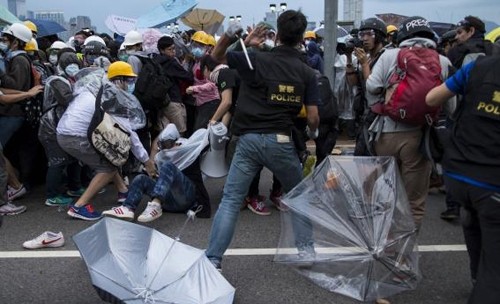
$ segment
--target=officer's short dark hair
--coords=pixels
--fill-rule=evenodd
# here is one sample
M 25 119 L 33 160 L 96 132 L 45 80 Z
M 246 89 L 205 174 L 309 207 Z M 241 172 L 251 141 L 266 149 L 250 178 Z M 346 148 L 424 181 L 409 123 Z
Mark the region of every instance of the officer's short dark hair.
M 278 34 L 278 39 L 282 44 L 294 47 L 302 41 L 307 25 L 307 20 L 304 14 L 300 11 L 291 10 L 287 10 L 281 14 L 278 18 L 277 22 Z
M 163 36 L 158 40 L 157 45 L 158 50 L 163 51 L 164 49 L 169 47 L 173 45 L 174 43 L 174 39 L 171 37 L 167 36 Z

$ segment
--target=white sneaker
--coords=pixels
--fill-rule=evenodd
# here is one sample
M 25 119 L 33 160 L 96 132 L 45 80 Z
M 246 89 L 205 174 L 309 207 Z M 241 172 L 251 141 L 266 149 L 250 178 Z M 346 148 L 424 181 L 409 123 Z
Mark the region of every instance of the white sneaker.
M 16 199 L 21 197 L 27 193 L 27 192 L 26 188 L 22 185 L 19 189 L 16 189 L 10 186 L 7 187 L 7 191 L 8 201 L 12 201 Z
M 65 241 L 62 232 L 56 233 L 48 231 L 46 231 L 39 236 L 31 240 L 27 241 L 23 243 L 23 247 L 27 249 L 52 248 L 64 246 Z
M 128 207 L 122 206 L 118 206 L 120 207 L 113 207 L 112 209 L 108 210 L 102 212 L 102 215 L 115 217 L 118 218 L 131 221 L 134 219 L 134 212 L 130 209 Z
M 162 215 L 162 208 L 160 204 L 153 202 L 148 202 L 148 204 L 146 208 L 143 212 L 138 218 L 137 220 L 140 222 L 150 222 L 158 218 Z
M 26 211 L 26 206 L 20 205 L 22 206 L 17 206 L 9 202 L 8 202 L 5 204 L 0 206 L 0 215 L 16 215 Z

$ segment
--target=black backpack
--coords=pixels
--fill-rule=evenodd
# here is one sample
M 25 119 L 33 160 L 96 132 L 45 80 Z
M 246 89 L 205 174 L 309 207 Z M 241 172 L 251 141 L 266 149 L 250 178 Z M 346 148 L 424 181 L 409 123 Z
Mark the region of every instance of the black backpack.
M 138 75 L 133 94 L 138 98 L 144 110 L 155 111 L 165 107 L 171 102 L 167 91 L 172 87 L 173 83 L 171 79 L 165 74 L 160 64 L 155 61 L 154 59 L 146 57 L 137 56 L 140 60 L 143 66 L 139 74 Z
M 318 86 L 320 98 L 320 102 L 318 105 L 318 110 L 321 122 L 333 123 L 337 120 L 338 116 L 338 109 L 337 102 L 333 93 L 332 87 L 331 87 L 329 79 L 326 76 L 322 75 L 318 79 Z

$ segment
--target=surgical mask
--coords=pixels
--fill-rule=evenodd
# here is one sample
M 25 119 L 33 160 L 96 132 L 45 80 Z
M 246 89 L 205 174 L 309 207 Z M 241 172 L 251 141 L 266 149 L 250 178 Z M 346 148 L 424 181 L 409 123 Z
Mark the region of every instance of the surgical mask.
M 191 50 L 191 54 L 196 58 L 201 58 L 205 53 L 205 49 L 198 47 L 196 47 Z
M 128 61 L 129 55 L 127 54 L 120 54 L 119 56 L 118 54 L 118 59 L 121 61 L 126 62 Z
M 275 43 L 274 40 L 270 39 L 266 39 L 264 42 L 265 45 L 271 48 L 275 47 Z
M 53 54 L 55 55 L 50 55 L 49 57 L 49 61 L 51 64 L 56 65 L 58 60 L 58 58 L 57 54 Z
M 68 76 L 73 77 L 80 71 L 79 66 L 76 64 L 70 64 L 65 68 L 65 72 Z
M 126 54 L 131 55 L 137 52 L 134 50 L 126 50 L 126 52 L 125 50 Z
M 5 54 L 9 49 L 8 43 L 7 45 L 5 42 L 4 42 L 0 42 L 0 51 L 4 52 Z
M 305 40 L 305 45 L 307 46 L 311 41 L 312 40 Z
M 129 94 L 133 94 L 133 93 L 135 89 L 135 82 L 129 82 L 127 86 L 127 91 Z

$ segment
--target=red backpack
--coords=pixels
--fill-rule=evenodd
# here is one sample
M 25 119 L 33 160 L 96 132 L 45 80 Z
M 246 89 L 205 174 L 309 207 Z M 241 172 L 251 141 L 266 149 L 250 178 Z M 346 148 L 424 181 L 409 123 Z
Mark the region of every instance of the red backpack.
M 376 114 L 388 116 L 395 121 L 413 125 L 417 125 L 422 126 L 426 124 L 431 124 L 436 118 L 441 107 L 430 107 L 425 102 L 425 97 L 430 90 L 442 83 L 441 70 L 439 55 L 436 50 L 428 48 L 416 46 L 400 48 L 397 59 L 397 65 L 395 71 L 389 80 L 389 85 L 385 95 L 385 103 L 378 103 L 372 106 L 371 110 Z

